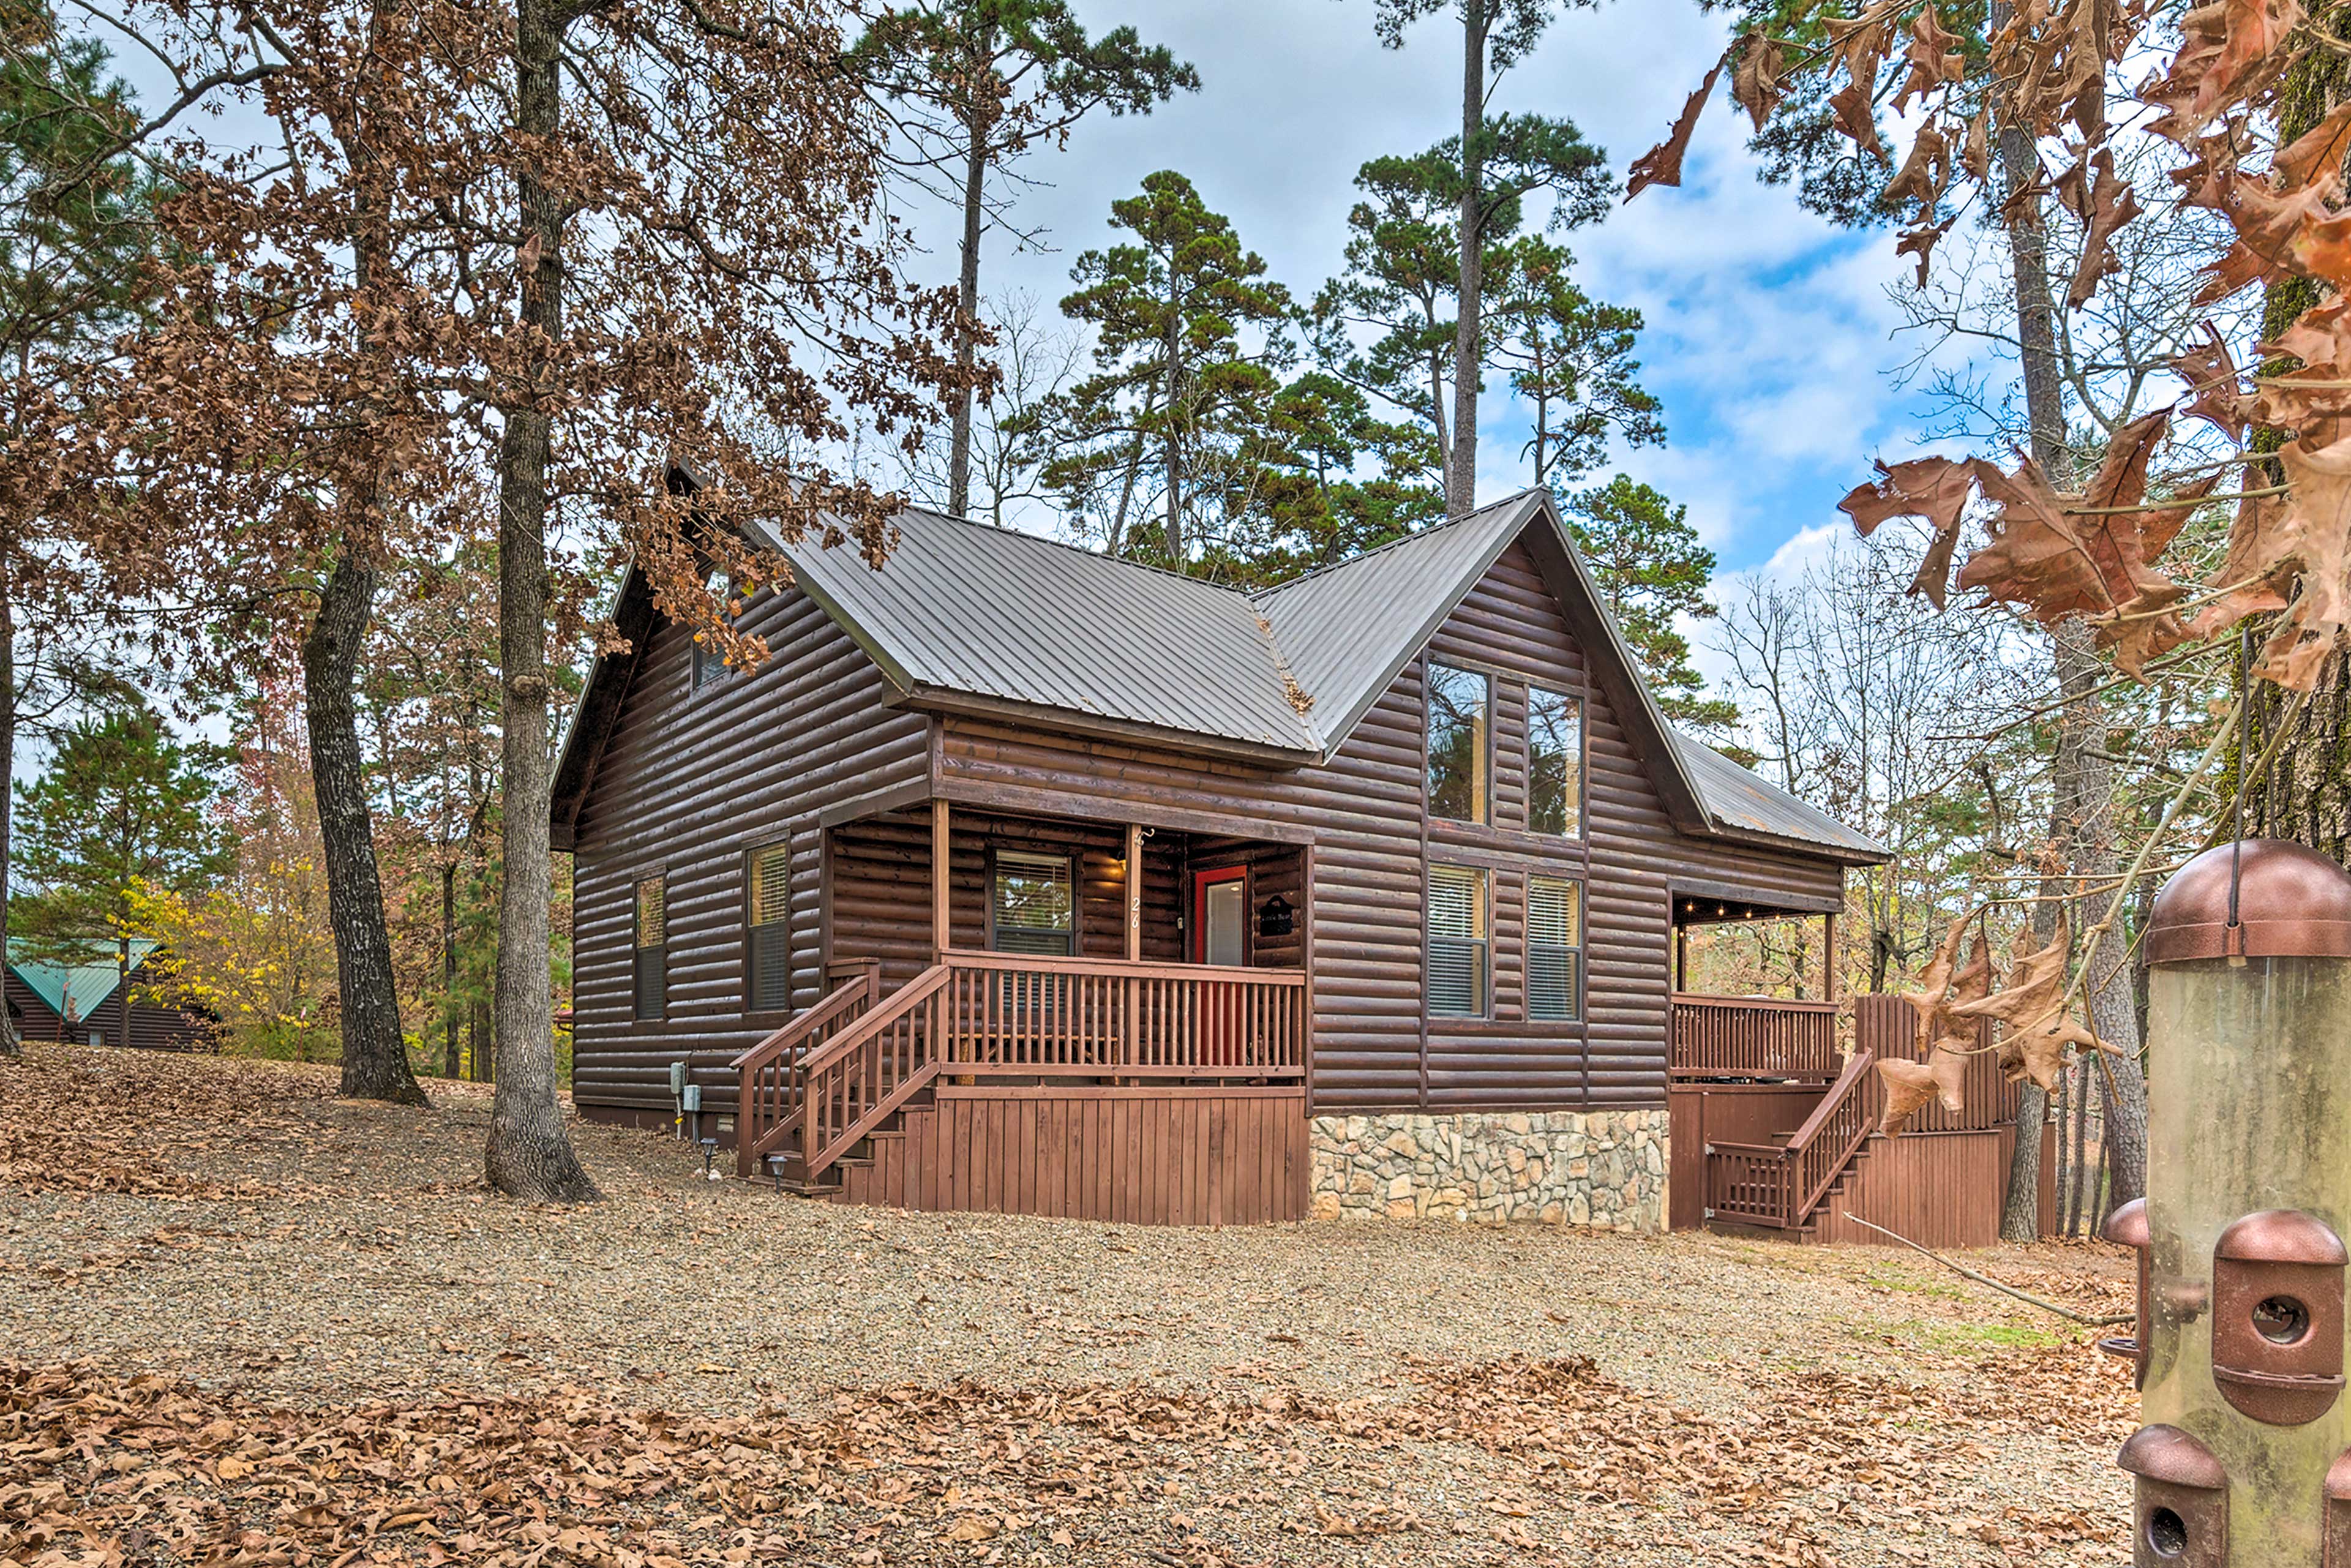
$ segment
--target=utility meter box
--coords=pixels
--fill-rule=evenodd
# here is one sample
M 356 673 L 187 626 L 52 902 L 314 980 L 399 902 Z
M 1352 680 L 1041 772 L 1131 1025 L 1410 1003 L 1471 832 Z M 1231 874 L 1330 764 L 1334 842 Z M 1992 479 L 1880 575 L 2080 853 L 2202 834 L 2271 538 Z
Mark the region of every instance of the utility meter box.
M 2250 1214 L 2229 1226 L 2216 1244 L 2213 1266 L 2212 1373 L 2223 1396 L 2240 1413 L 2272 1426 L 2300 1426 L 2319 1418 L 2334 1406 L 2344 1387 L 2346 1266 L 2351 1258 L 2333 1228 L 2305 1212 L 2280 1209 Z

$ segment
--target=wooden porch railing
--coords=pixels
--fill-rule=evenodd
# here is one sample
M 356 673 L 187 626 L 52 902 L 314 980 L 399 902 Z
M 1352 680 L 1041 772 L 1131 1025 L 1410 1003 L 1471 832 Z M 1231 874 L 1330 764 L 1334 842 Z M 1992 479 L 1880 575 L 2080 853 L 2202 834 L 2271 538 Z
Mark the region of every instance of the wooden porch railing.
M 823 1172 L 943 1072 L 1135 1079 L 1294 1079 L 1303 1075 L 1305 1056 L 1304 976 L 1301 971 L 951 952 L 885 999 L 868 1007 L 842 1001 L 841 1011 L 820 1018 L 835 997 L 809 1013 L 806 1025 L 829 1029 L 823 1039 L 780 1030 L 742 1061 L 768 1053 L 756 1071 L 788 1076 L 789 1084 L 763 1100 L 758 1136 L 745 1138 L 737 1170 L 751 1175 L 758 1158 L 799 1134 L 789 1174 L 808 1181 Z M 746 1066 L 747 1105 L 754 1082 Z
M 1716 1142 L 1706 1146 L 1707 1218 L 1766 1228 L 1795 1229 L 1805 1224 L 1860 1151 L 1879 1121 L 1883 1092 L 1873 1051 L 1858 1049 L 1829 1091 L 1784 1146 Z
M 1842 1064 L 1837 1038 L 1836 1004 L 1831 1001 L 1722 998 L 1675 992 L 1671 999 L 1670 1075 L 1676 1078 L 1760 1078 L 1831 1082 L 1838 1076 Z
M 879 962 L 862 959 L 840 961 L 827 967 L 832 988 L 815 1005 L 792 1018 L 752 1049 L 735 1058 L 729 1065 L 739 1073 L 737 1159 L 737 1176 L 752 1176 L 766 1155 L 785 1143 L 796 1129 L 802 1108 L 803 1076 L 797 1071 L 802 1058 L 855 1021 L 878 998 L 880 988 Z

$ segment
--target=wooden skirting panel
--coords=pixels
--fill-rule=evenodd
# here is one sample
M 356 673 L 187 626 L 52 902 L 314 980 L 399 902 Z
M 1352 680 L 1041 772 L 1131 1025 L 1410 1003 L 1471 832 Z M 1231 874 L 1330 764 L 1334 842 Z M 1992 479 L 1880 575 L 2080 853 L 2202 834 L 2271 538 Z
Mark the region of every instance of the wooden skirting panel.
M 2014 1136 L 2012 1127 L 1984 1132 L 1918 1134 L 1873 1139 L 1864 1151 L 1855 1185 L 1823 1213 L 1816 1239 L 1822 1241 L 1891 1246 L 1886 1238 L 1849 1221 L 1856 1216 L 1924 1246 L 1938 1249 L 1983 1249 L 1998 1244 L 2000 1216 Z M 2040 1197 L 2040 1227 L 2044 1236 L 2053 1229 L 2053 1133 L 2045 1128 Z
M 926 1210 L 1021 1214 L 1140 1224 L 1225 1225 L 1297 1220 L 1308 1214 L 1310 1158 L 1302 1090 L 1227 1088 L 1176 1092 L 1144 1089 L 941 1086 L 933 1103 L 908 1109 L 898 1130 L 872 1139 L 871 1164 L 844 1166 L 838 1201 Z

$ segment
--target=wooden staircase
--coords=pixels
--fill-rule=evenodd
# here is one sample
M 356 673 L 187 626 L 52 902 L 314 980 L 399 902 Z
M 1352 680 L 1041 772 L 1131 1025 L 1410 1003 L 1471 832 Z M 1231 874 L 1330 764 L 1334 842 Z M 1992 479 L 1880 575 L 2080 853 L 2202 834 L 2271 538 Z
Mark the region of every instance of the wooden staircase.
M 1710 1143 L 1705 1148 L 1707 1193 L 1705 1218 L 1709 1228 L 1762 1231 L 1805 1240 L 1816 1237 L 1823 1216 L 1851 1189 L 1876 1138 L 1885 1094 L 1872 1050 L 1856 1049 L 1821 1101 L 1794 1132 L 1774 1135 L 1769 1144 Z

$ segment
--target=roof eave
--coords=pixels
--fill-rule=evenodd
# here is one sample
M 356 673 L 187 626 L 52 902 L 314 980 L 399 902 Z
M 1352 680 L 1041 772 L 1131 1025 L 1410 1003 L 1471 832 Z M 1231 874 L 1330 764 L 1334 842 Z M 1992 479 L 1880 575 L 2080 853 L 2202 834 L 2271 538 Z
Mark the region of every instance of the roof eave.
M 1866 847 L 1774 833 L 1718 820 L 1707 830 L 1707 836 L 1750 844 L 1785 852 L 1799 852 L 1851 865 L 1871 865 L 1891 861 L 1892 852 L 1873 843 Z
M 1324 759 L 1324 753 L 1313 747 L 1287 746 L 1183 730 L 1003 696 L 916 684 L 903 697 L 904 706 L 920 710 L 1002 719 L 1085 737 L 1136 744 L 1288 769 L 1315 765 Z

